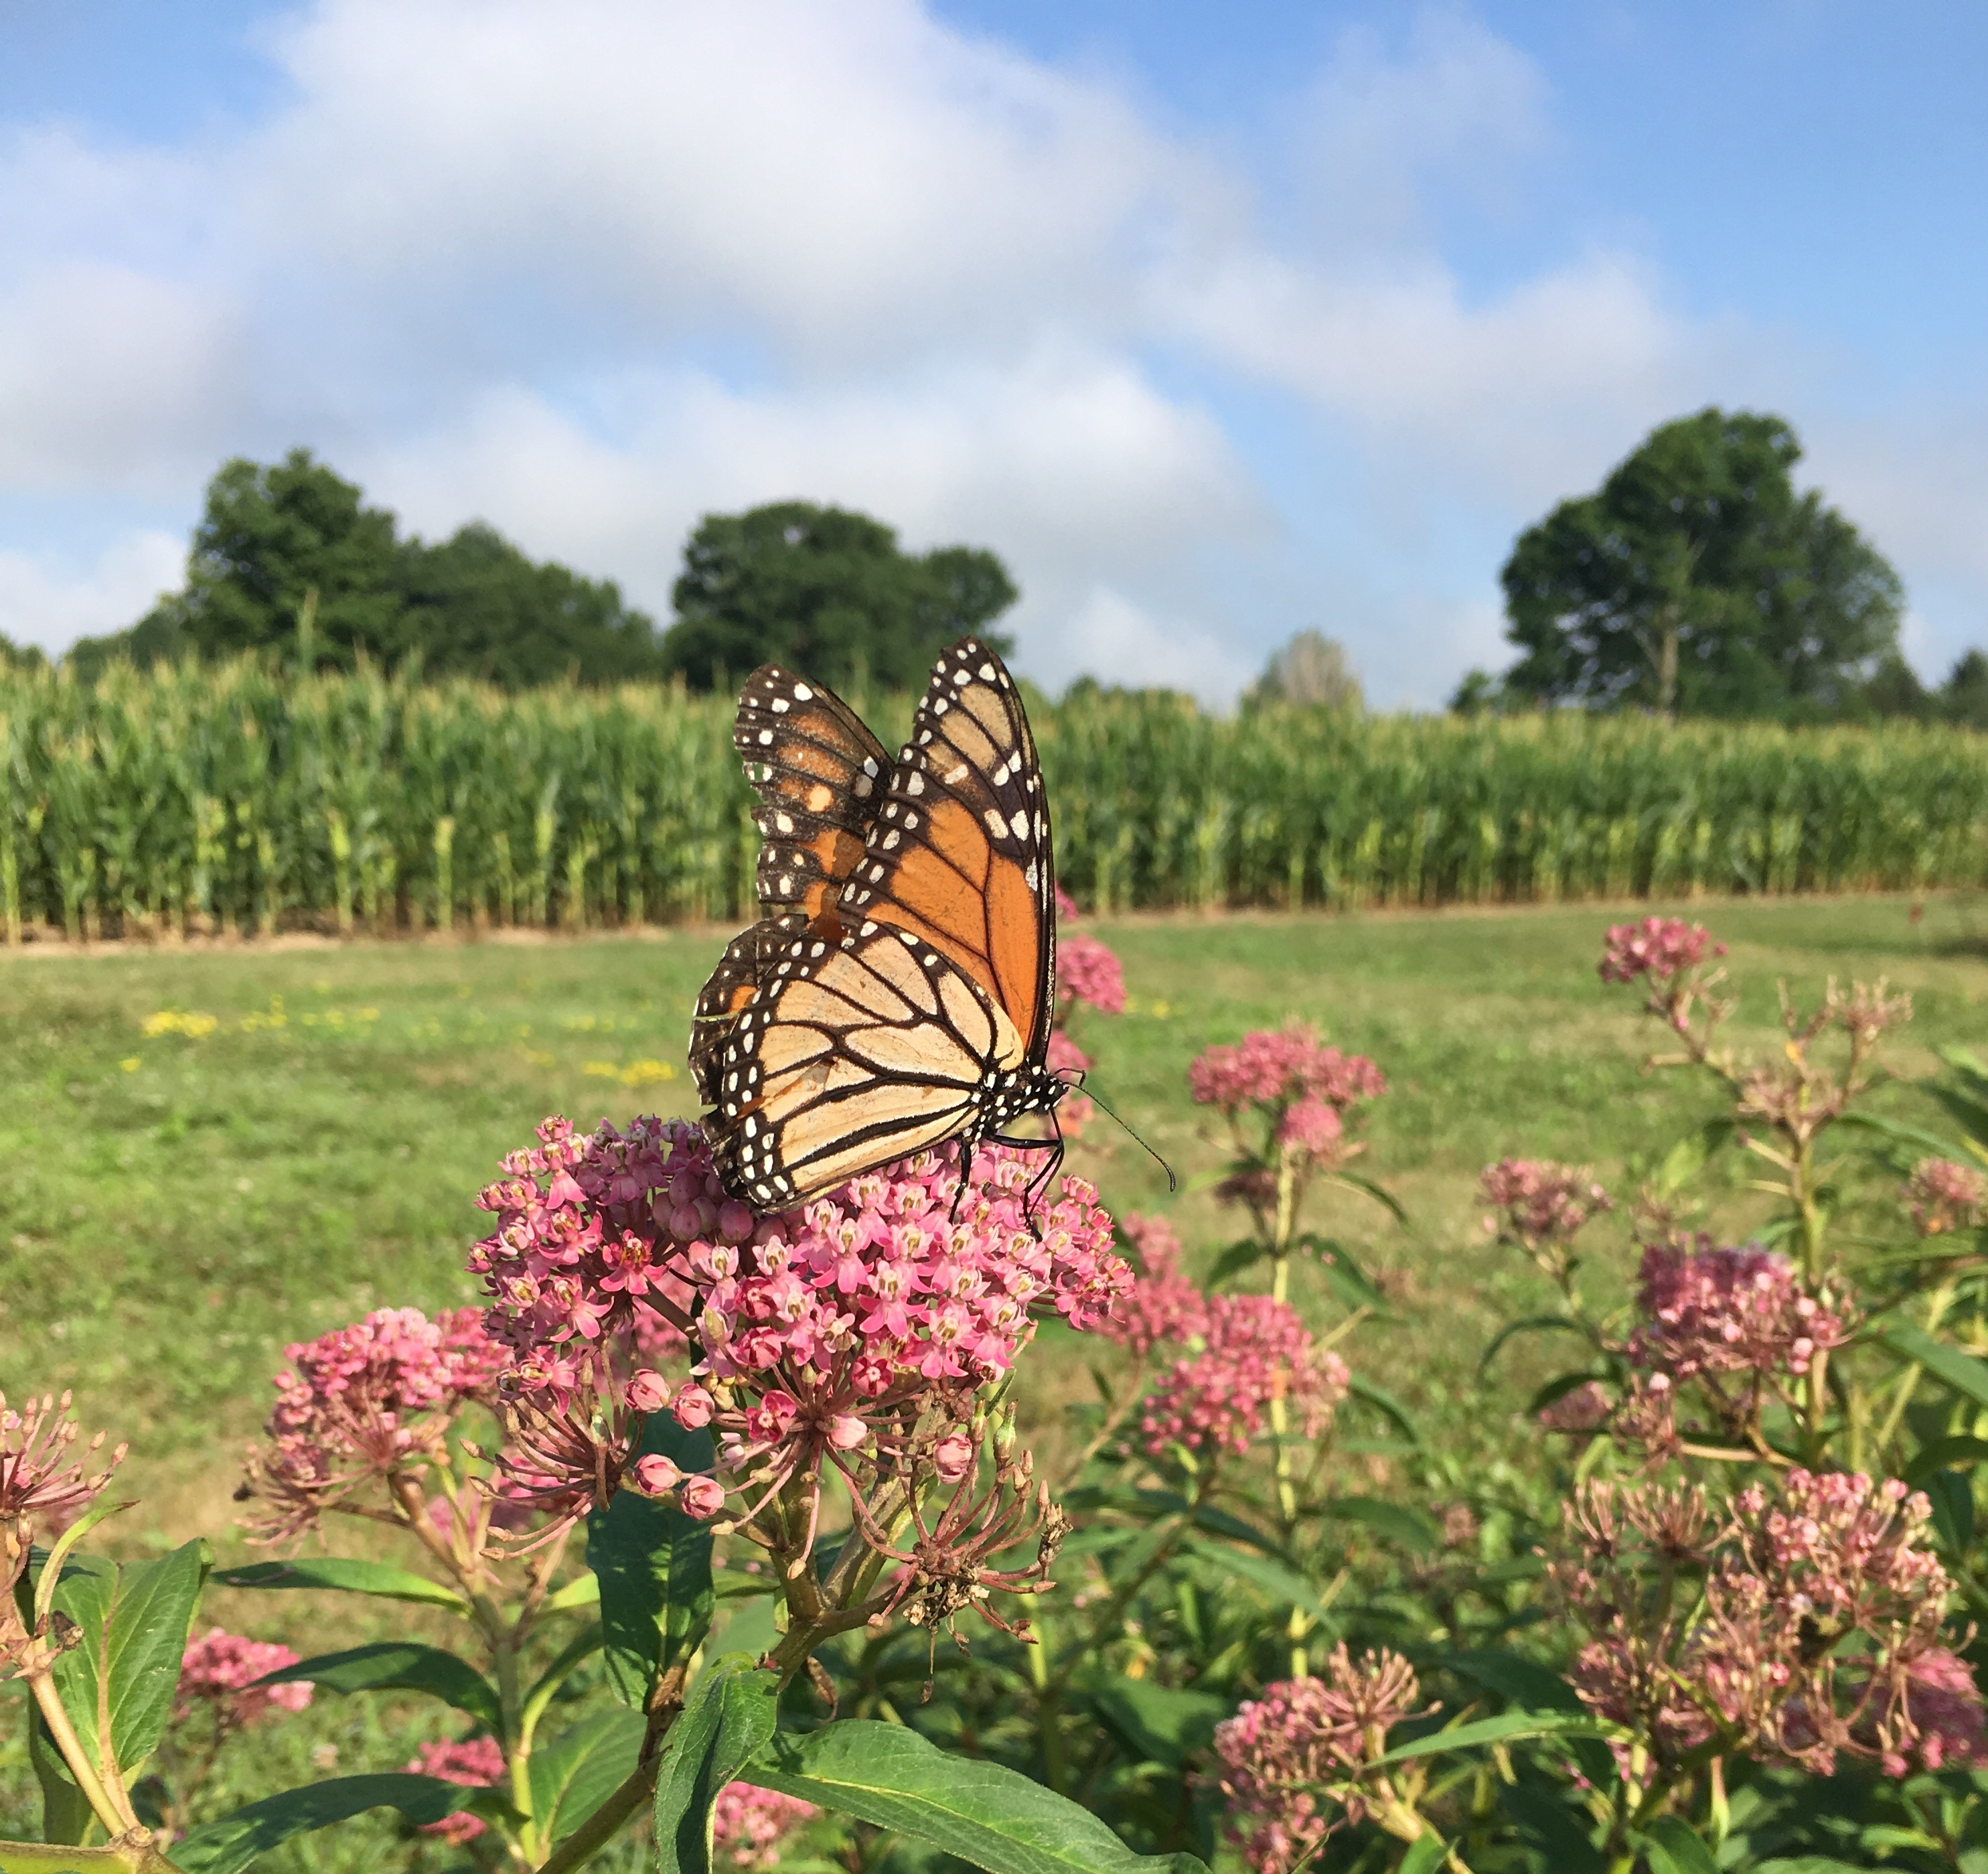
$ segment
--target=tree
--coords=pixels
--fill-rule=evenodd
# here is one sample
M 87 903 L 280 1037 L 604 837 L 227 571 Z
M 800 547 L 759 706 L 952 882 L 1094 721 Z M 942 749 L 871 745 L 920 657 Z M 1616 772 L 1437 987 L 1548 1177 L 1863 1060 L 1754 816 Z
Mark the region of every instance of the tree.
M 1958 658 L 1938 697 L 1939 707 L 1948 720 L 1973 728 L 1988 729 L 1988 656 L 1979 649 L 1970 649 Z
M 535 563 L 496 530 L 478 521 L 431 547 L 416 540 L 403 545 L 394 576 L 403 606 L 397 630 L 406 651 L 419 652 L 425 670 L 472 675 L 512 686 L 545 683 L 570 675 L 583 682 L 607 682 L 658 675 L 661 671 L 661 643 L 647 616 L 627 606 L 615 582 L 584 579 L 556 562 Z
M 1272 657 L 1260 678 L 1243 694 L 1242 707 L 1250 709 L 1276 703 L 1358 713 L 1364 704 L 1361 687 L 1341 644 L 1314 628 L 1298 632 Z
M 1848 520 L 1813 492 L 1797 495 L 1790 474 L 1802 452 L 1792 428 L 1777 417 L 1712 408 L 1659 427 L 1590 495 L 1566 501 L 1520 537 L 1502 573 L 1510 639 L 1524 654 L 1503 678 L 1507 692 L 1543 701 L 1653 708 L 1662 713 L 1773 714 L 1794 705 L 1824 712 L 1846 706 L 1895 646 L 1904 597 L 1898 575 Z
M 1011 641 L 986 627 L 1019 596 L 1002 563 L 991 552 L 955 545 L 915 556 L 901 550 L 894 529 L 861 513 L 800 501 L 763 506 L 740 515 L 706 515 L 689 538 L 672 598 L 678 617 L 662 639 L 665 665 L 696 689 L 721 687 L 765 661 L 779 661 L 827 683 L 847 685 L 864 678 L 888 688 L 920 688 L 938 652 L 960 636 L 976 632 L 1005 654 Z
M 473 522 L 436 546 L 400 536 L 394 513 L 367 504 L 361 489 L 299 448 L 277 465 L 232 459 L 210 481 L 202 519 L 193 536 L 184 590 L 167 597 L 130 631 L 73 646 L 69 659 L 84 675 L 119 655 L 145 665 L 191 654 L 218 657 L 259 648 L 294 649 L 305 597 L 314 593 L 313 660 L 349 667 L 361 655 L 390 665 L 416 656 L 431 674 L 468 674 L 516 686 L 571 675 L 592 682 L 659 674 L 660 654 L 652 621 L 627 606 L 614 582 L 589 580 L 554 563 L 535 563 L 487 524 Z

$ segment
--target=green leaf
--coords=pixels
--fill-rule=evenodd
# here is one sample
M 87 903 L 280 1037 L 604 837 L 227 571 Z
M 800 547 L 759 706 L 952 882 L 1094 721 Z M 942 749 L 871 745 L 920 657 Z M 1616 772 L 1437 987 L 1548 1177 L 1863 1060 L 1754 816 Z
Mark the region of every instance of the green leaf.
M 1873 1337 L 1904 1358 L 1915 1363 L 1949 1387 L 1979 1405 L 1988 1406 L 1988 1362 L 1936 1340 L 1914 1324 L 1895 1320 L 1885 1323 L 1874 1331 Z
M 905 1727 L 864 1720 L 834 1722 L 805 1736 L 778 1736 L 745 1769 L 749 1781 L 908 1835 L 996 1874 L 1206 1874 L 1204 1864 L 1187 1853 L 1148 1857 L 1135 1854 L 1094 1813 L 1018 1772 L 983 1760 L 951 1756 Z
M 712 1525 L 688 1517 L 681 1510 L 624 1488 L 588 1518 L 587 1560 L 599 1581 L 604 1662 L 612 1689 L 627 1706 L 644 1710 L 658 1676 L 698 1645 L 709 1626 L 714 1603 Z M 714 1444 L 708 1430 L 686 1431 L 668 1412 L 649 1416 L 641 1451 L 667 1456 L 685 1473 L 708 1471 L 714 1460 Z
M 1140 1756 L 1178 1770 L 1187 1756 L 1209 1744 L 1215 1725 L 1231 1713 L 1232 1701 L 1212 1693 L 1190 1689 L 1171 1688 L 1114 1674 L 1104 1676 L 1088 1689 L 1088 1697 L 1101 1717 L 1121 1734 Z
M 248 1589 L 318 1589 L 350 1592 L 400 1601 L 441 1606 L 466 1615 L 472 1611 L 463 1596 L 413 1571 L 390 1563 L 337 1558 L 319 1559 L 263 1563 L 217 1571 L 212 1577 L 216 1585 Z
M 549 1841 L 556 1842 L 576 1830 L 635 1770 L 647 1722 L 641 1713 L 610 1706 L 588 1714 L 551 1740 L 535 1748 L 528 1764 L 533 1811 Z
M 1387 1540 L 1419 1554 L 1433 1553 L 1440 1545 L 1440 1534 L 1425 1514 L 1412 1507 L 1372 1497 L 1357 1496 L 1328 1499 L 1320 1507 L 1325 1517 L 1358 1523 Z
M 1548 1666 L 1502 1649 L 1464 1649 L 1442 1656 L 1441 1664 L 1523 1710 L 1562 1711 L 1577 1714 L 1585 1711 L 1572 1686 Z
M 556 1612 L 597 1607 L 599 1602 L 600 1592 L 599 1579 L 591 1571 L 581 1574 L 548 1597 L 544 1604 L 546 1611 Z
M 1431 1830 L 1410 1844 L 1398 1865 L 1396 1874 L 1435 1874 L 1449 1854 L 1449 1846 L 1440 1834 Z
M 1253 1239 L 1245 1239 L 1225 1247 L 1209 1270 L 1202 1286 L 1212 1290 L 1234 1276 L 1254 1266 L 1270 1254 L 1270 1245 Z
M 1658 1817 L 1643 1832 L 1645 1849 L 1652 1874 L 1719 1874 L 1716 1862 L 1710 1849 L 1687 1822 L 1675 1815 Z
M 1348 1307 L 1368 1309 L 1376 1319 L 1391 1320 L 1395 1318 L 1384 1295 L 1341 1243 L 1308 1234 L 1299 1239 L 1300 1246 L 1311 1253 L 1325 1283 Z
M 157 1745 L 169 1720 L 182 1659 L 208 1564 L 208 1546 L 198 1539 L 152 1562 L 123 1567 L 95 1557 L 73 1557 L 53 1596 L 53 1607 L 81 1629 L 78 1643 L 60 1656 L 53 1669 L 53 1682 L 81 1745 L 100 1771 L 113 1763 L 126 1783 Z
M 1975 1523 L 1975 1506 L 1971 1483 L 1965 1473 L 1952 1469 L 1933 1471 L 1922 1481 L 1931 1504 L 1934 1524 L 1940 1541 L 1950 1553 L 1963 1556 L 1973 1545 Z
M 305 1680 L 342 1693 L 380 1690 L 405 1690 L 430 1693 L 465 1713 L 490 1734 L 501 1737 L 504 1728 L 498 1691 L 483 1675 L 451 1652 L 417 1642 L 380 1642 L 311 1658 L 266 1675 L 257 1683 L 268 1685 Z
M 1419 1446 L 1425 1443 L 1421 1432 L 1408 1411 L 1388 1391 L 1356 1374 L 1351 1379 L 1349 1389 L 1353 1396 L 1378 1411 L 1391 1421 L 1412 1443 Z
M 1590 1716 L 1559 1710 L 1539 1711 L 1510 1711 L 1489 1718 L 1431 1733 L 1392 1749 L 1377 1761 L 1387 1764 L 1497 1742 L 1543 1737 L 1604 1737 L 1613 1734 L 1616 1728 Z
M 1543 1384 L 1531 1396 L 1524 1409 L 1526 1418 L 1534 1418 L 1551 1404 L 1592 1381 L 1605 1378 L 1606 1375 L 1585 1369 L 1560 1375 Z
M 1862 1864 L 1851 1864 L 1832 1857 L 1817 1855 L 1787 1858 L 1779 1857 L 1755 1863 L 1751 1874 L 1869 1874 L 1869 1869 Z
M 1657 1170 L 1655 1181 L 1658 1193 L 1667 1196 L 1675 1192 L 1699 1175 L 1715 1154 L 1733 1140 L 1736 1129 L 1732 1119 L 1714 1119 L 1685 1135 L 1668 1149 Z
M 1295 1569 L 1273 1557 L 1251 1550 L 1238 1548 L 1213 1541 L 1192 1530 L 1183 1539 L 1183 1547 L 1231 1575 L 1240 1577 L 1268 1595 L 1276 1605 L 1295 1607 L 1323 1619 L 1331 1618 L 1314 1585 Z
M 698 1676 L 683 1710 L 667 1733 L 658 1771 L 654 1811 L 657 1874 L 710 1874 L 712 1860 L 712 1807 L 719 1793 L 775 1734 L 779 1681 L 775 1672 L 759 1667 L 745 1654 L 727 1654 Z
M 1334 1175 L 1335 1180 L 1370 1196 L 1390 1212 L 1397 1221 L 1405 1227 L 1409 1224 L 1408 1216 L 1401 1203 L 1381 1185 L 1362 1175 L 1349 1172 L 1342 1171 Z
M 1925 1477 L 1939 1469 L 1965 1467 L 1988 1460 L 1988 1442 L 1969 1436 L 1957 1436 L 1943 1438 L 1922 1449 L 1905 1467 L 1902 1480 L 1915 1487 Z
M 1584 1331 L 1580 1323 L 1564 1314 L 1547 1314 L 1528 1317 L 1508 1323 L 1498 1332 L 1480 1358 L 1477 1368 L 1480 1376 L 1488 1369 L 1493 1359 L 1510 1340 L 1523 1333 L 1542 1331 L 1570 1331 L 1578 1334 Z
M 309 1784 L 250 1805 L 216 1822 L 195 1828 L 173 1845 L 171 1860 L 186 1874 L 241 1874 L 265 1853 L 296 1836 L 343 1821 L 377 1807 L 394 1807 L 418 1825 L 438 1822 L 472 1803 L 483 1791 L 423 1775 L 393 1773 L 335 1778 Z

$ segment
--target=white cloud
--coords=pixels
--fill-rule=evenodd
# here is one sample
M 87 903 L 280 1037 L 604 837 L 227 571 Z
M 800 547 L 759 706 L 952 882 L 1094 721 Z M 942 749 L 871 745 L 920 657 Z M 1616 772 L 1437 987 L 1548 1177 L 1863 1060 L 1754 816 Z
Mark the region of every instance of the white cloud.
M 18 644 L 35 644 L 51 653 L 58 652 L 83 635 L 96 635 L 123 628 L 147 612 L 159 594 L 182 584 L 187 551 L 184 540 L 154 529 L 123 533 L 91 564 L 79 571 L 25 553 L 0 548 L 0 634 Z
M 234 411 L 239 334 L 229 310 L 209 294 L 125 267 L 57 259 L 0 298 L 0 487 L 35 492 L 157 489 L 164 480 L 201 472 Z
M 1180 679 L 1225 698 L 1297 624 L 1337 614 L 1377 699 L 1440 702 L 1464 661 L 1496 660 L 1493 541 L 1620 457 L 1649 423 L 1716 396 L 1746 400 L 1800 380 L 1782 336 L 1681 313 L 1648 260 L 1614 249 L 1572 251 L 1488 294 L 1468 292 L 1445 258 L 1443 218 L 1462 198 L 1492 215 L 1555 149 L 1549 89 L 1531 61 L 1463 12 L 1425 12 L 1394 40 L 1349 34 L 1308 91 L 1276 162 L 1253 172 L 1158 121 L 1109 79 L 1069 74 L 945 25 L 911 0 L 662 6 L 636 0 L 318 0 L 268 29 L 289 86 L 259 123 L 137 150 L 42 125 L 0 137 L 0 486 L 90 501 L 135 489 L 190 509 L 221 456 L 306 443 L 432 534 L 476 515 L 664 610 L 683 534 L 700 512 L 793 495 L 862 506 L 899 524 L 910 543 L 983 541 L 1010 560 L 1026 594 L 1015 623 L 1034 674 Z M 1977 596 L 1988 590 L 1977 514 L 1988 472 L 1957 419 L 1948 440 L 1957 479 L 1942 490 L 1888 432 L 1864 457 L 1871 527 L 1915 580 L 1916 556 Z M 16 553 L 7 603 L 48 605 L 47 643 L 97 604 Z M 1326 492 L 1289 465 L 1316 448 L 1351 464 Z

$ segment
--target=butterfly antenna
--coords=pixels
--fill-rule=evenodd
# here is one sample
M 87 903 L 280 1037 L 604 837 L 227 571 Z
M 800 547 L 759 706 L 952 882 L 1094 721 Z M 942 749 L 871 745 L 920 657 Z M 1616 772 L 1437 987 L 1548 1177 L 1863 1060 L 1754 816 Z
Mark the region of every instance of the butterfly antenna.
M 1080 1074 L 1071 1084 L 1079 1088 L 1103 1110 L 1167 1173 L 1170 1195 L 1178 1190 L 1177 1177 L 1168 1162 L 1153 1148 L 1098 1094 L 1087 1086 Z

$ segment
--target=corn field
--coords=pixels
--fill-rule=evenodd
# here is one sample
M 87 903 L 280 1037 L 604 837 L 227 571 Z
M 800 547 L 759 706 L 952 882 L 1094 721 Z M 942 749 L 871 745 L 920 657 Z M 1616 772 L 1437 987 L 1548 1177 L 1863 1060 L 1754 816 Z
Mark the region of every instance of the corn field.
M 313 928 L 342 933 L 519 926 L 572 929 L 740 915 L 749 899 L 757 840 L 729 737 L 730 704 L 652 686 L 508 694 L 467 682 L 428 684 L 369 673 L 293 678 L 250 661 L 226 666 L 108 673 L 93 687 L 44 671 L 0 674 L 0 886 L 7 939 Z M 1799 730 L 1558 715 L 1512 720 L 1344 717 L 1293 711 L 1219 719 L 1167 694 L 1089 693 L 1035 710 L 1065 884 L 1091 907 L 1403 905 L 1976 885 L 1988 865 L 1988 739 L 1946 728 Z M 907 726 L 909 699 L 880 699 L 871 719 L 889 739 Z

